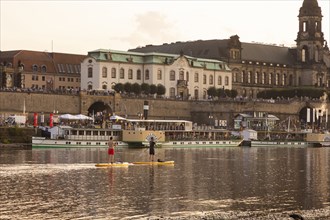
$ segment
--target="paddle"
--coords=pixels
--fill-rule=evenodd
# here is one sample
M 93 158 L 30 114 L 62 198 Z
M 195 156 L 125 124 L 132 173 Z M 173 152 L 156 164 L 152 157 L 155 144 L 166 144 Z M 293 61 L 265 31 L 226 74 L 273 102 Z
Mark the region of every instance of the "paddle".
M 143 153 L 144 155 L 149 149 L 149 147 L 148 147 L 142 151 L 138 156 L 139 157 L 141 157 Z

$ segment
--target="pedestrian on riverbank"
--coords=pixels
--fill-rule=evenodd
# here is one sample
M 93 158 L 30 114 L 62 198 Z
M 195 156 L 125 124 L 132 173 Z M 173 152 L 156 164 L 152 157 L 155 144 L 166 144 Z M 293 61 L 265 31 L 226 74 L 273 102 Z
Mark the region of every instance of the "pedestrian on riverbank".
M 114 158 L 115 150 L 116 142 L 113 141 L 113 137 L 110 137 L 108 144 L 108 163 L 114 163 Z
M 155 144 L 154 139 L 152 136 L 149 143 L 149 161 L 153 161 L 152 162 L 154 161 L 155 149 Z

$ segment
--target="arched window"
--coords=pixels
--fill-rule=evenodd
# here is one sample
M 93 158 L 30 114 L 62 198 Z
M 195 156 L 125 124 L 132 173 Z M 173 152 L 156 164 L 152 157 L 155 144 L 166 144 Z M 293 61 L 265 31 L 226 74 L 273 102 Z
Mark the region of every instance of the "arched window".
M 104 67 L 102 69 L 102 76 L 103 78 L 107 78 L 107 69 L 108 68 Z
M 220 76 L 218 76 L 218 85 L 222 85 L 222 77 Z
M 91 90 L 93 89 L 93 86 L 92 85 L 88 85 L 88 88 L 86 89 Z
M 107 85 L 103 85 L 102 88 L 102 89 L 106 90 L 107 89 Z
M 309 60 L 308 53 L 309 55 L 308 47 L 307 46 L 303 46 L 303 47 L 301 51 L 301 61 L 303 62 L 307 62 Z
M 175 72 L 176 71 L 172 70 L 170 72 L 170 81 L 175 81 Z
M 280 85 L 280 77 L 279 73 L 276 73 L 275 76 L 275 85 Z
M 33 72 L 37 72 L 38 71 L 38 67 L 35 63 L 32 67 Z
M 285 86 L 286 84 L 286 78 L 287 78 L 286 74 L 283 74 L 282 77 L 282 86 Z
M 149 80 L 150 79 L 149 70 L 147 70 L 149 69 L 145 70 L 145 80 Z
M 272 83 L 272 79 L 273 81 L 272 77 L 272 73 L 269 73 L 268 80 L 268 84 L 271 85 Z
M 225 85 L 228 86 L 229 84 L 229 77 L 227 75 L 225 78 Z
M 130 69 L 128 71 L 128 79 L 133 79 L 133 71 L 134 70 Z
M 303 23 L 303 32 L 306 32 L 307 30 L 307 22 L 305 20 Z
M 302 58 L 301 56 L 302 59 L 302 62 L 306 62 L 306 50 L 304 49 L 302 49 L 301 54 Z
M 122 67 L 120 70 L 120 79 L 124 79 L 125 77 L 125 71 Z
M 157 71 L 157 80 L 162 80 L 162 72 L 159 68 Z
M 315 61 L 318 62 L 320 61 L 319 53 L 320 49 L 319 46 L 317 46 L 315 52 Z
M 111 78 L 116 78 L 116 70 L 117 69 L 113 68 L 111 70 Z
M 213 85 L 213 75 L 210 75 L 209 78 L 209 84 L 212 85 Z
M 141 70 L 139 69 L 137 70 L 137 74 L 136 78 L 137 80 L 141 80 Z
M 256 72 L 254 74 L 254 82 L 252 83 L 257 84 L 258 84 L 259 79 L 258 78 L 259 75 L 258 74 L 260 73 Z
M 93 69 L 94 68 L 90 67 L 88 69 L 88 78 L 92 78 L 93 76 Z
M 175 89 L 176 88 L 172 87 L 170 89 L 170 98 L 175 98 Z
M 195 89 L 194 92 L 194 97 L 197 101 L 199 97 L 199 93 L 198 89 Z
M 46 73 L 47 71 L 47 69 L 45 65 L 44 64 L 41 68 L 42 73 Z
M 203 84 L 206 84 L 207 78 L 205 74 L 203 76 Z
M 194 75 L 194 82 L 199 82 L 199 74 L 196 72 Z
M 248 75 L 247 83 L 251 83 L 251 76 L 252 74 L 249 70 Z
M 187 70 L 186 75 L 186 80 L 188 83 L 189 79 L 189 72 Z
M 203 92 L 203 99 L 207 99 L 207 91 L 205 89 Z
M 180 71 L 179 74 L 179 80 L 184 80 L 184 71 Z
M 264 72 L 263 71 L 262 76 L 261 83 L 264 84 L 265 84 L 266 80 L 266 73 Z

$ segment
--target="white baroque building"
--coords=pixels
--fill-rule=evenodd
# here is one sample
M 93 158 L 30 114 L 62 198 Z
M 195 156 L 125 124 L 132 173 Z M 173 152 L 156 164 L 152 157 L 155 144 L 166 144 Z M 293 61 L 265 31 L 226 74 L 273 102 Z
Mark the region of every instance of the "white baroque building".
M 113 86 L 119 83 L 124 84 L 128 82 L 132 84 L 137 83 L 141 85 L 143 83 L 158 85 L 160 84 L 164 86 L 166 90 L 165 97 L 174 98 L 179 96 L 186 99 L 190 98 L 199 99 L 207 99 L 207 90 L 212 87 L 232 90 L 232 78 L 231 71 L 226 62 L 210 59 L 204 59 L 187 56 L 182 54 L 178 55 L 159 53 L 145 53 L 108 50 L 99 49 L 94 51 L 88 52 L 88 56 L 83 61 L 81 65 L 81 90 L 112 90 Z

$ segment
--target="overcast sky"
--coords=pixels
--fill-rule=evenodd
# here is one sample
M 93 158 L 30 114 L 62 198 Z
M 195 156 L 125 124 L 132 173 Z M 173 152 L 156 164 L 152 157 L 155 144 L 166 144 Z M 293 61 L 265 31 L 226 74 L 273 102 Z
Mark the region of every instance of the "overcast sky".
M 4 51 L 9 50 L 29 50 L 83 54 L 96 49 L 110 49 L 127 51 L 129 49 L 150 44 L 154 45 L 179 41 L 185 41 L 219 39 L 226 39 L 233 35 L 237 34 L 242 42 L 259 42 L 271 44 L 283 44 L 287 46 L 294 46 L 298 30 L 298 16 L 303 0 L 219 0 L 207 1 L 197 0 L 191 1 L 187 0 L 183 1 L 170 0 L 164 1 L 122 1 L 90 1 L 86 0 L 82 1 L 47 0 L 31 1 L 0 0 L 1 12 L 0 49 Z M 330 46 L 329 28 L 330 0 L 318 0 L 320 6 L 323 14 L 322 26 L 324 35 Z

